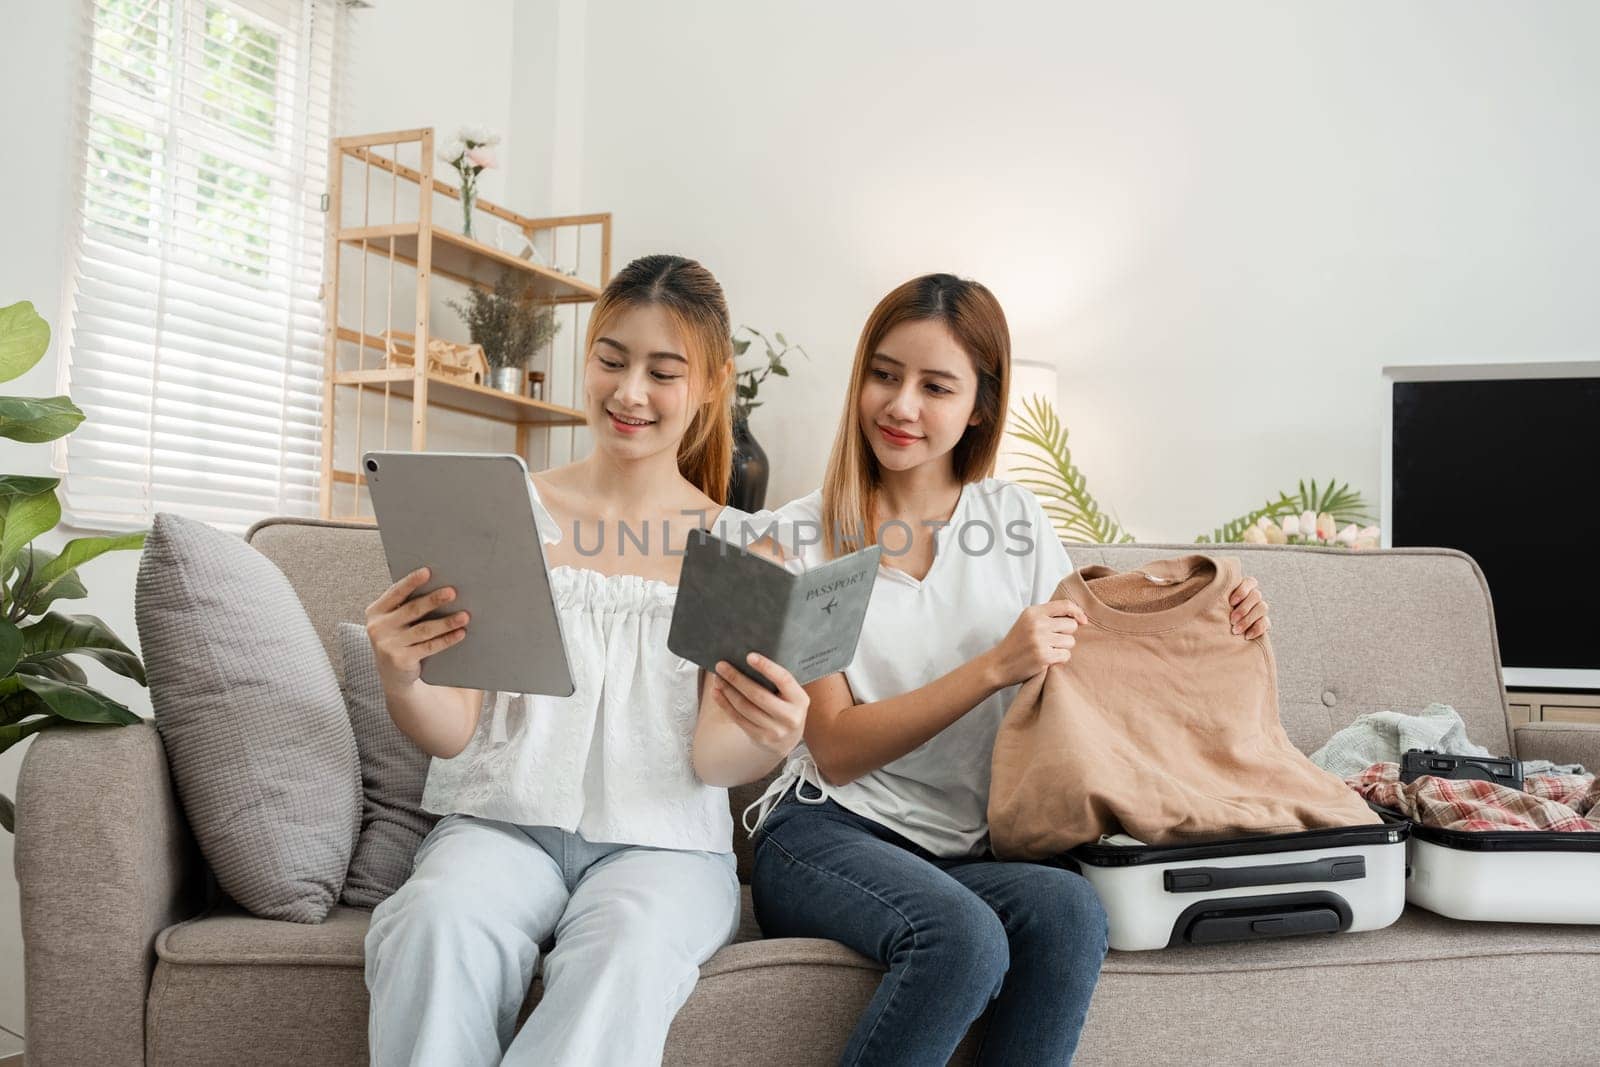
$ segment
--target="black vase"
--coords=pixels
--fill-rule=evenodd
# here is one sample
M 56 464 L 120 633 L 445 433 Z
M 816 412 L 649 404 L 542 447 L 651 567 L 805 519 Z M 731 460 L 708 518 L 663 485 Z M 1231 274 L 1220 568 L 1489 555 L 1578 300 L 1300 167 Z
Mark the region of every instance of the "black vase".
M 728 489 L 728 505 L 750 513 L 761 510 L 765 503 L 769 474 L 769 463 L 766 453 L 750 433 L 747 418 L 736 416 L 733 426 L 733 448 L 732 467 Z

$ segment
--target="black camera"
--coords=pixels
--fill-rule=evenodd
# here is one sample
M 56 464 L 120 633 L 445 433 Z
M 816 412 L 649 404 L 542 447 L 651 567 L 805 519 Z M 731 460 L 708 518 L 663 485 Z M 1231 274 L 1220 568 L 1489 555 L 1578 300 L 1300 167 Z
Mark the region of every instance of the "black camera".
M 1430 776 L 1460 780 L 1480 780 L 1522 791 L 1524 784 L 1522 766 L 1519 760 L 1505 758 L 1446 755 L 1433 750 L 1411 749 L 1402 756 L 1400 782 L 1409 783 L 1419 777 Z

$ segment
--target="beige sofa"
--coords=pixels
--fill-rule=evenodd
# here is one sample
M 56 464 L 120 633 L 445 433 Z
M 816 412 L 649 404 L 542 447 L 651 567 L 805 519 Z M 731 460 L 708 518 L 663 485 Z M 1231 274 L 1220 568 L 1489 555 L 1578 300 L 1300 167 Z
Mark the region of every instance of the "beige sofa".
M 26 958 L 26 1031 L 29 1061 L 38 1064 L 355 1064 L 366 1058 L 362 939 L 369 913 L 341 906 L 320 927 L 256 919 L 218 900 L 175 801 L 159 735 L 145 726 L 48 732 L 34 741 L 20 776 L 17 854 Z M 1600 930 L 1588 927 L 1464 924 L 1410 909 L 1395 926 L 1371 933 L 1109 955 L 1079 1049 L 1082 1063 L 1382 1062 L 1499 1059 L 1529 1053 L 1554 1062 L 1594 1062 L 1600 1025 Z M 1271 605 L 1285 725 L 1294 743 L 1309 752 L 1360 713 L 1382 708 L 1419 709 L 1433 700 L 1455 705 L 1476 741 L 1494 750 L 1600 766 L 1600 727 L 1540 724 L 1508 731 L 1489 596 L 1477 567 L 1458 552 L 1427 550 L 1350 553 L 1319 549 L 1228 546 L 1260 580 Z M 747 905 L 739 940 L 707 962 L 696 991 L 675 1021 L 665 1059 L 672 1064 L 833 1063 L 879 975 L 876 966 L 831 941 L 761 939 Z M 338 621 L 362 619 L 363 608 L 387 583 L 377 536 L 369 526 L 273 519 L 251 530 L 250 541 L 287 572 L 328 648 Z M 1073 546 L 1073 561 L 1125 567 L 1194 548 L 1169 546 Z M 749 848 L 739 833 L 740 877 L 748 878 Z M 732 798 L 736 811 L 756 791 L 747 787 Z

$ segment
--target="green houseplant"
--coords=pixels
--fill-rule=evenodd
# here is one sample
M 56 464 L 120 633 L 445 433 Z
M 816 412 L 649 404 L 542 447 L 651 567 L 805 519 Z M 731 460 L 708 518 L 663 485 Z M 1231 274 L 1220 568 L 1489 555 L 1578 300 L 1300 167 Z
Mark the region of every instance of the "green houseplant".
M 1300 481 L 1295 495 L 1280 491 L 1277 497 L 1213 530 L 1210 534 L 1197 537 L 1197 542 L 1237 543 L 1242 542 L 1323 544 L 1340 542 L 1334 531 L 1342 527 L 1351 531 L 1356 527 L 1363 527 L 1359 534 L 1376 537 L 1378 529 L 1369 525 L 1373 520 L 1371 505 L 1359 493 L 1332 479 L 1320 487 L 1314 478 L 1310 483 Z M 1351 536 L 1346 543 L 1353 543 L 1357 537 Z
M 810 359 L 801 345 L 789 343 L 782 332 L 775 332 L 771 337 L 756 329 L 741 324 L 730 337 L 736 369 L 735 392 L 732 402 L 733 430 L 733 456 L 727 496 L 729 505 L 750 512 L 759 511 L 764 506 L 770 470 L 769 460 L 763 448 L 749 431 L 750 413 L 764 402 L 755 399 L 763 382 L 772 375 L 787 378 L 790 374 L 783 358 L 793 352 Z M 738 360 L 748 352 L 755 340 L 760 340 L 765 351 L 761 362 L 754 366 L 738 370 Z
M 556 335 L 560 327 L 552 307 L 527 298 L 523 280 L 508 269 L 501 274 L 492 290 L 469 287 L 465 304 L 452 300 L 446 303 L 462 317 L 468 327 L 471 340 L 483 348 L 494 387 L 521 394 L 526 386 L 525 369 L 530 358 Z M 492 372 L 516 369 L 513 388 L 507 388 L 508 383 L 496 380 Z
M 1126 543 L 1136 539 L 1101 508 L 1089 490 L 1068 446 L 1068 431 L 1052 404 L 1042 397 L 1029 396 L 1017 408 L 1009 435 L 1029 448 L 1013 471 L 1017 483 L 1033 491 L 1062 538 L 1091 543 Z M 1357 527 L 1372 521 L 1371 505 L 1347 484 L 1331 480 L 1321 486 L 1315 480 L 1299 483 L 1297 494 L 1279 493 L 1275 499 L 1196 538 L 1198 543 L 1232 543 L 1303 544 L 1365 548 L 1376 547 L 1380 531 L 1374 526 Z
M 789 371 L 782 360 L 793 351 L 808 359 L 810 358 L 801 345 L 788 343 L 781 330 L 770 337 L 754 328 L 742 325 L 735 330 L 731 339 L 735 361 L 744 356 L 750 348 L 754 340 L 760 340 L 765 350 L 763 364 L 737 371 L 736 389 L 733 405 L 734 421 L 748 420 L 750 413 L 764 402 L 756 400 L 760 386 L 770 376 L 789 377 Z
M 1068 443 L 1068 430 L 1049 401 L 1039 396 L 1025 397 L 1015 416 L 1015 427 L 1008 433 L 1033 451 L 1024 454 L 1024 462 L 1012 469 L 1017 483 L 1033 491 L 1062 538 L 1092 543 L 1123 543 L 1135 540 L 1117 521 L 1103 511 L 1087 487 L 1086 479 L 1073 460 Z
M 140 720 L 129 708 L 89 686 L 84 672 L 71 656 L 85 656 L 144 686 L 145 676 L 141 662 L 100 619 L 87 614 L 72 615 L 49 610 L 56 601 L 84 598 L 88 594 L 76 571 L 82 564 L 108 551 L 142 548 L 146 533 L 72 539 L 55 555 L 31 544 L 56 526 L 62 513 L 55 493 L 59 478 L 0 474 L 0 752 L 42 730 L 73 723 L 126 725 Z M 77 427 L 85 415 L 65 396 L 45 398 L 0 396 L 0 436 L 24 443 L 43 443 L 63 437 Z M 37 364 L 48 348 L 51 330 L 26 300 L 0 309 L 0 382 L 14 380 Z M 14 809 L 10 799 L 0 794 L 0 826 L 14 830 Z

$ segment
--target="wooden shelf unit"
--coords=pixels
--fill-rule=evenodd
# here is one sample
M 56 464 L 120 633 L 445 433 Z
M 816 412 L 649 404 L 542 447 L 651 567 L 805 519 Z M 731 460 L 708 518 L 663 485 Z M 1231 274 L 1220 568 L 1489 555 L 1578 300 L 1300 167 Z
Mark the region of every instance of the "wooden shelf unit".
M 336 138 L 330 144 L 329 229 L 323 294 L 325 362 L 320 513 L 324 518 L 363 521 L 359 459 L 362 452 L 363 402 L 370 394 L 380 398 L 383 440 L 387 441 L 393 401 L 410 407 L 409 438 L 411 451 L 426 451 L 429 411 L 445 410 L 515 427 L 516 451 L 526 458 L 531 434 L 584 425 L 584 414 L 575 406 L 583 356 L 576 307 L 595 302 L 610 277 L 611 215 L 604 213 L 536 218 L 479 198 L 474 211 L 517 228 L 532 244 L 544 238 L 554 253 L 565 235 L 573 240 L 575 273 L 567 273 L 462 234 L 433 221 L 434 198 L 440 195 L 460 203 L 460 188 L 435 177 L 435 135 L 431 127 Z M 567 405 L 550 395 L 557 376 L 546 373 L 544 398 L 535 399 L 457 380 L 428 368 L 425 358 L 407 366 L 388 367 L 384 333 L 397 330 L 415 335 L 407 342 L 413 351 L 426 351 L 431 336 L 430 309 L 435 276 L 478 289 L 490 289 L 508 268 L 522 276 L 530 299 L 556 308 L 573 307 L 571 327 L 559 342 L 570 349 Z M 341 264 L 346 249 L 359 259 L 360 282 L 355 288 L 361 322 L 355 329 L 342 322 Z M 345 445 L 336 404 L 340 388 L 354 391 L 355 414 L 348 468 L 336 463 L 335 448 Z M 586 229 L 598 229 L 599 263 L 587 273 L 580 268 Z M 373 221 L 373 174 L 389 192 L 388 220 Z M 414 297 L 402 305 L 394 296 L 396 272 L 404 268 L 414 277 Z M 369 330 L 369 296 L 385 294 L 387 323 Z M 374 259 L 387 266 L 386 289 L 368 292 L 368 268 Z M 335 489 L 340 486 L 355 487 L 354 510 L 335 516 Z M 400 219 L 401 196 L 416 198 L 415 218 Z M 345 225 L 345 213 L 359 195 L 360 225 Z M 416 145 L 418 167 L 401 163 L 402 146 Z M 361 178 L 347 184 L 345 171 L 353 161 Z M 554 372 L 558 357 L 552 344 L 548 370 Z

